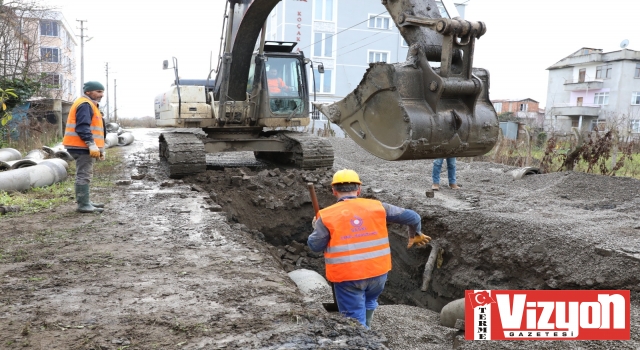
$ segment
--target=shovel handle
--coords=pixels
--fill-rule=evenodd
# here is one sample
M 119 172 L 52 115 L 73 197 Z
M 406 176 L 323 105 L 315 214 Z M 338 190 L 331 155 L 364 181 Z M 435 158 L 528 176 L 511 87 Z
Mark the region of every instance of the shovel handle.
M 310 196 L 315 213 L 316 217 L 317 217 L 319 210 L 319 206 L 315 190 L 313 183 L 308 183 L 307 185 L 308 187 Z

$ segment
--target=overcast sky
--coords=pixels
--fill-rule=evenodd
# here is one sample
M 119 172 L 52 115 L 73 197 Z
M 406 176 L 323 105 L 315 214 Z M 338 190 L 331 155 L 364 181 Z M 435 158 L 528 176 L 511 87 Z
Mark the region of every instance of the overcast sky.
M 88 20 L 85 35 L 93 38 L 84 44 L 85 81 L 94 80 L 105 82 L 105 63 L 109 61 L 109 101 L 113 109 L 113 79 L 117 79 L 117 104 L 119 117 L 134 117 L 153 116 L 153 98 L 168 89 L 174 78 L 172 70 L 162 70 L 162 61 L 174 57 L 178 59 L 181 78 L 205 78 L 209 71 L 211 53 L 216 67 L 225 0 L 134 1 L 114 0 L 99 2 L 91 2 L 76 0 L 47 0 L 49 4 L 61 9 L 76 34 L 80 35 L 78 19 Z M 606 52 L 619 50 L 622 39 L 630 40 L 629 49 L 640 50 L 640 32 L 639 28 L 640 0 L 609 0 L 605 2 L 578 0 L 469 0 L 466 12 L 466 19 L 485 21 L 489 30 L 476 44 L 474 66 L 488 69 L 491 74 L 490 98 L 495 99 L 531 98 L 540 102 L 541 107 L 545 106 L 548 73 L 546 68 L 582 47 L 600 48 Z M 372 13 L 384 8 L 378 0 L 370 0 Z M 363 20 L 354 18 L 354 24 Z M 78 61 L 80 57 L 80 48 L 78 44 Z M 359 0 L 336 0 L 341 1 L 363 1 Z

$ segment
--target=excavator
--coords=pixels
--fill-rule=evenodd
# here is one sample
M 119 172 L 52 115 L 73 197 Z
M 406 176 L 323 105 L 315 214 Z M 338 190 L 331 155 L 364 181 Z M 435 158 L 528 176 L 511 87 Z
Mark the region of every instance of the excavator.
M 227 0 L 225 19 L 226 33 L 222 44 L 224 48 L 214 81 L 180 81 L 176 70 L 176 82 L 169 91 L 155 97 L 156 126 L 175 128 L 160 135 L 160 156 L 168 162 L 171 177 L 181 177 L 206 170 L 206 153 L 241 151 L 253 151 L 257 158 L 291 165 L 305 169 L 333 167 L 333 149 L 327 139 L 296 130 L 310 123 L 310 106 L 306 64 L 311 63 L 302 52 L 294 52 L 295 43 L 265 40 L 266 20 L 280 0 Z M 410 47 L 406 62 L 393 64 L 372 63 L 356 89 L 342 100 L 335 103 L 314 105 L 332 122 L 340 126 L 356 143 L 375 156 L 388 160 L 431 159 L 446 157 L 467 157 L 485 154 L 492 149 L 497 140 L 499 125 L 496 113 L 489 99 L 489 73 L 483 69 L 472 68 L 475 41 L 487 32 L 485 24 L 456 18 L 442 18 L 435 0 L 381 0 Z M 430 62 L 440 62 L 439 67 L 432 67 Z M 278 83 L 274 85 L 272 78 L 277 76 Z

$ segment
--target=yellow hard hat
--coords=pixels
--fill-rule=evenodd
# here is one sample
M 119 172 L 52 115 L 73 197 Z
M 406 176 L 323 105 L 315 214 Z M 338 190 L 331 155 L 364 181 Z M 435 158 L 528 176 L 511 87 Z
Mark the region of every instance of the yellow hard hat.
M 334 174 L 333 179 L 331 185 L 342 184 L 353 183 L 357 184 L 361 184 L 361 182 L 358 175 L 354 170 L 348 169 L 343 169 L 338 171 Z

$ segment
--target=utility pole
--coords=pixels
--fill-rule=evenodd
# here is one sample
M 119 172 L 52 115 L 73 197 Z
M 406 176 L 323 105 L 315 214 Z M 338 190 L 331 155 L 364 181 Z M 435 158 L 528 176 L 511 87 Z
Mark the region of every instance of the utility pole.
M 106 116 L 106 120 L 110 122 L 109 111 L 109 89 L 108 85 L 109 77 L 109 65 L 107 61 L 106 66 L 106 110 L 105 109 Z
M 114 79 L 114 120 L 117 124 L 118 119 L 117 114 L 117 98 L 116 100 L 117 94 L 117 86 L 116 79 Z
M 79 22 L 80 22 L 80 27 L 81 35 L 80 33 L 81 45 L 81 82 L 80 87 L 82 90 L 84 83 L 84 38 L 86 37 L 84 34 L 84 30 L 89 28 L 84 28 L 84 22 L 87 22 L 87 20 L 75 20 Z

